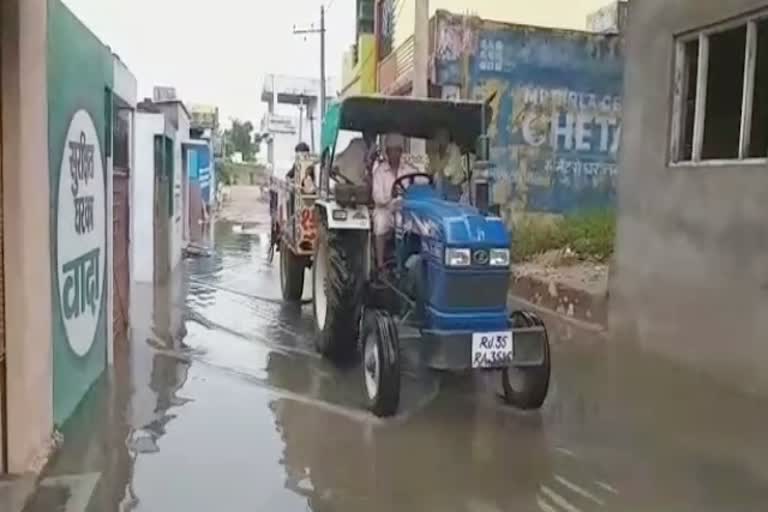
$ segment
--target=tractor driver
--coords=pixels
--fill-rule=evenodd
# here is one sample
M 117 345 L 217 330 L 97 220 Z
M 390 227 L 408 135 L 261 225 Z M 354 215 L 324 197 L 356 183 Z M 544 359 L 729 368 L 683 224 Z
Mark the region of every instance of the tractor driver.
M 374 165 L 372 183 L 372 194 L 374 202 L 373 225 L 377 267 L 380 271 L 384 269 L 386 244 L 392 236 L 394 228 L 394 210 L 395 202 L 392 197 L 392 187 L 396 179 L 402 176 L 419 172 L 417 168 L 403 160 L 403 154 L 405 142 L 403 135 L 395 134 L 385 135 L 385 158 Z

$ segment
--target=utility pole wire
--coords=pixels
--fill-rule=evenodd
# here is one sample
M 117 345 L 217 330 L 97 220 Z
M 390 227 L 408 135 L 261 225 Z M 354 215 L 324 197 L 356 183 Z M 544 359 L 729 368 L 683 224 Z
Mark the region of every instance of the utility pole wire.
M 320 29 L 315 29 L 312 24 L 309 29 L 296 29 L 294 25 L 293 34 L 311 34 L 318 33 L 320 36 L 320 78 L 320 118 L 321 126 L 325 116 L 326 106 L 326 92 L 325 47 L 325 38 L 326 34 L 325 19 L 326 7 L 322 5 L 320 7 Z M 331 5 L 333 4 L 333 0 L 331 0 Z

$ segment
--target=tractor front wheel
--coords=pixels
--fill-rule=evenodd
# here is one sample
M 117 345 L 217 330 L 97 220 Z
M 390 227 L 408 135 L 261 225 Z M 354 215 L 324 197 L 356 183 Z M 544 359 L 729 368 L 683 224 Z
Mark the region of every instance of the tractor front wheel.
M 502 386 L 505 400 L 508 404 L 524 410 L 532 410 L 541 408 L 548 393 L 551 371 L 550 350 L 548 337 L 545 325 L 541 319 L 533 313 L 521 311 L 514 311 L 511 319 L 513 328 L 538 327 L 543 327 L 543 359 L 540 365 L 527 367 L 513 367 L 505 368 L 501 373 Z
M 380 310 L 367 310 L 363 318 L 361 336 L 361 343 L 363 352 L 362 365 L 366 395 L 369 409 L 378 417 L 389 417 L 396 413 L 399 405 L 400 393 L 400 358 L 398 332 L 396 324 L 387 312 Z
M 306 266 L 304 257 L 298 256 L 283 242 L 281 242 L 280 249 L 280 277 L 282 294 L 284 301 L 297 302 L 301 301 L 304 286 L 305 268 Z
M 358 334 L 365 266 L 364 261 L 366 237 L 367 232 L 352 230 L 329 230 L 324 219 L 321 218 L 312 271 L 313 296 L 313 307 L 316 334 L 315 341 L 317 350 L 323 355 L 332 359 L 348 358 L 355 354 Z

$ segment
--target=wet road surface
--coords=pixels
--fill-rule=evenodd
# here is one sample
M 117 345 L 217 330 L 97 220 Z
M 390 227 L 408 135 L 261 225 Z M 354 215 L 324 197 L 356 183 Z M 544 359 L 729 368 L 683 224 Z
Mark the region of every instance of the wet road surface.
M 436 374 L 410 367 L 403 379 L 402 414 L 391 420 L 378 420 L 364 411 L 360 369 L 338 369 L 317 356 L 312 346 L 310 309 L 280 304 L 278 266 L 265 263 L 266 237 L 264 224 L 237 228 L 221 223 L 216 228 L 213 256 L 184 260 L 182 270 L 166 290 L 145 290 L 141 306 L 152 304 L 146 320 L 135 314 L 130 348 L 116 355 L 116 370 L 96 385 L 71 421 L 63 427 L 64 447 L 51 463 L 25 511 L 295 511 L 527 511 L 560 512 L 615 511 L 756 511 L 768 509 L 768 416 L 764 402 L 728 392 L 657 359 L 616 347 L 610 340 L 545 316 L 553 343 L 553 383 L 543 411 L 523 414 L 503 406 L 494 394 L 495 380 Z

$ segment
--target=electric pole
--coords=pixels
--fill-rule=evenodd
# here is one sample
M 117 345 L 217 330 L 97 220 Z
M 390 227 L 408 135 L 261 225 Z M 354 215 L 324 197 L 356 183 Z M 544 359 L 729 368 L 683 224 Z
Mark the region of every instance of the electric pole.
M 325 58 L 325 38 L 326 34 L 325 19 L 325 7 L 321 4 L 320 11 L 320 26 L 318 30 L 311 25 L 309 29 L 296 29 L 294 26 L 293 34 L 313 34 L 318 33 L 320 36 L 320 96 L 319 100 L 320 116 L 320 122 L 323 122 L 326 110 L 326 81 Z
M 414 68 L 413 75 L 412 96 L 420 98 L 428 98 L 429 49 L 429 0 L 415 0 L 414 50 Z M 422 156 L 426 153 L 424 141 L 416 139 L 412 141 L 412 145 L 411 150 L 415 155 Z
M 321 126 L 326 112 L 326 92 L 325 59 L 325 37 L 326 33 L 325 24 L 325 8 L 322 4 L 320 7 L 320 67 L 321 65 L 320 74 L 320 82 L 321 80 L 320 89 L 321 93 L 320 104 L 320 112 Z

